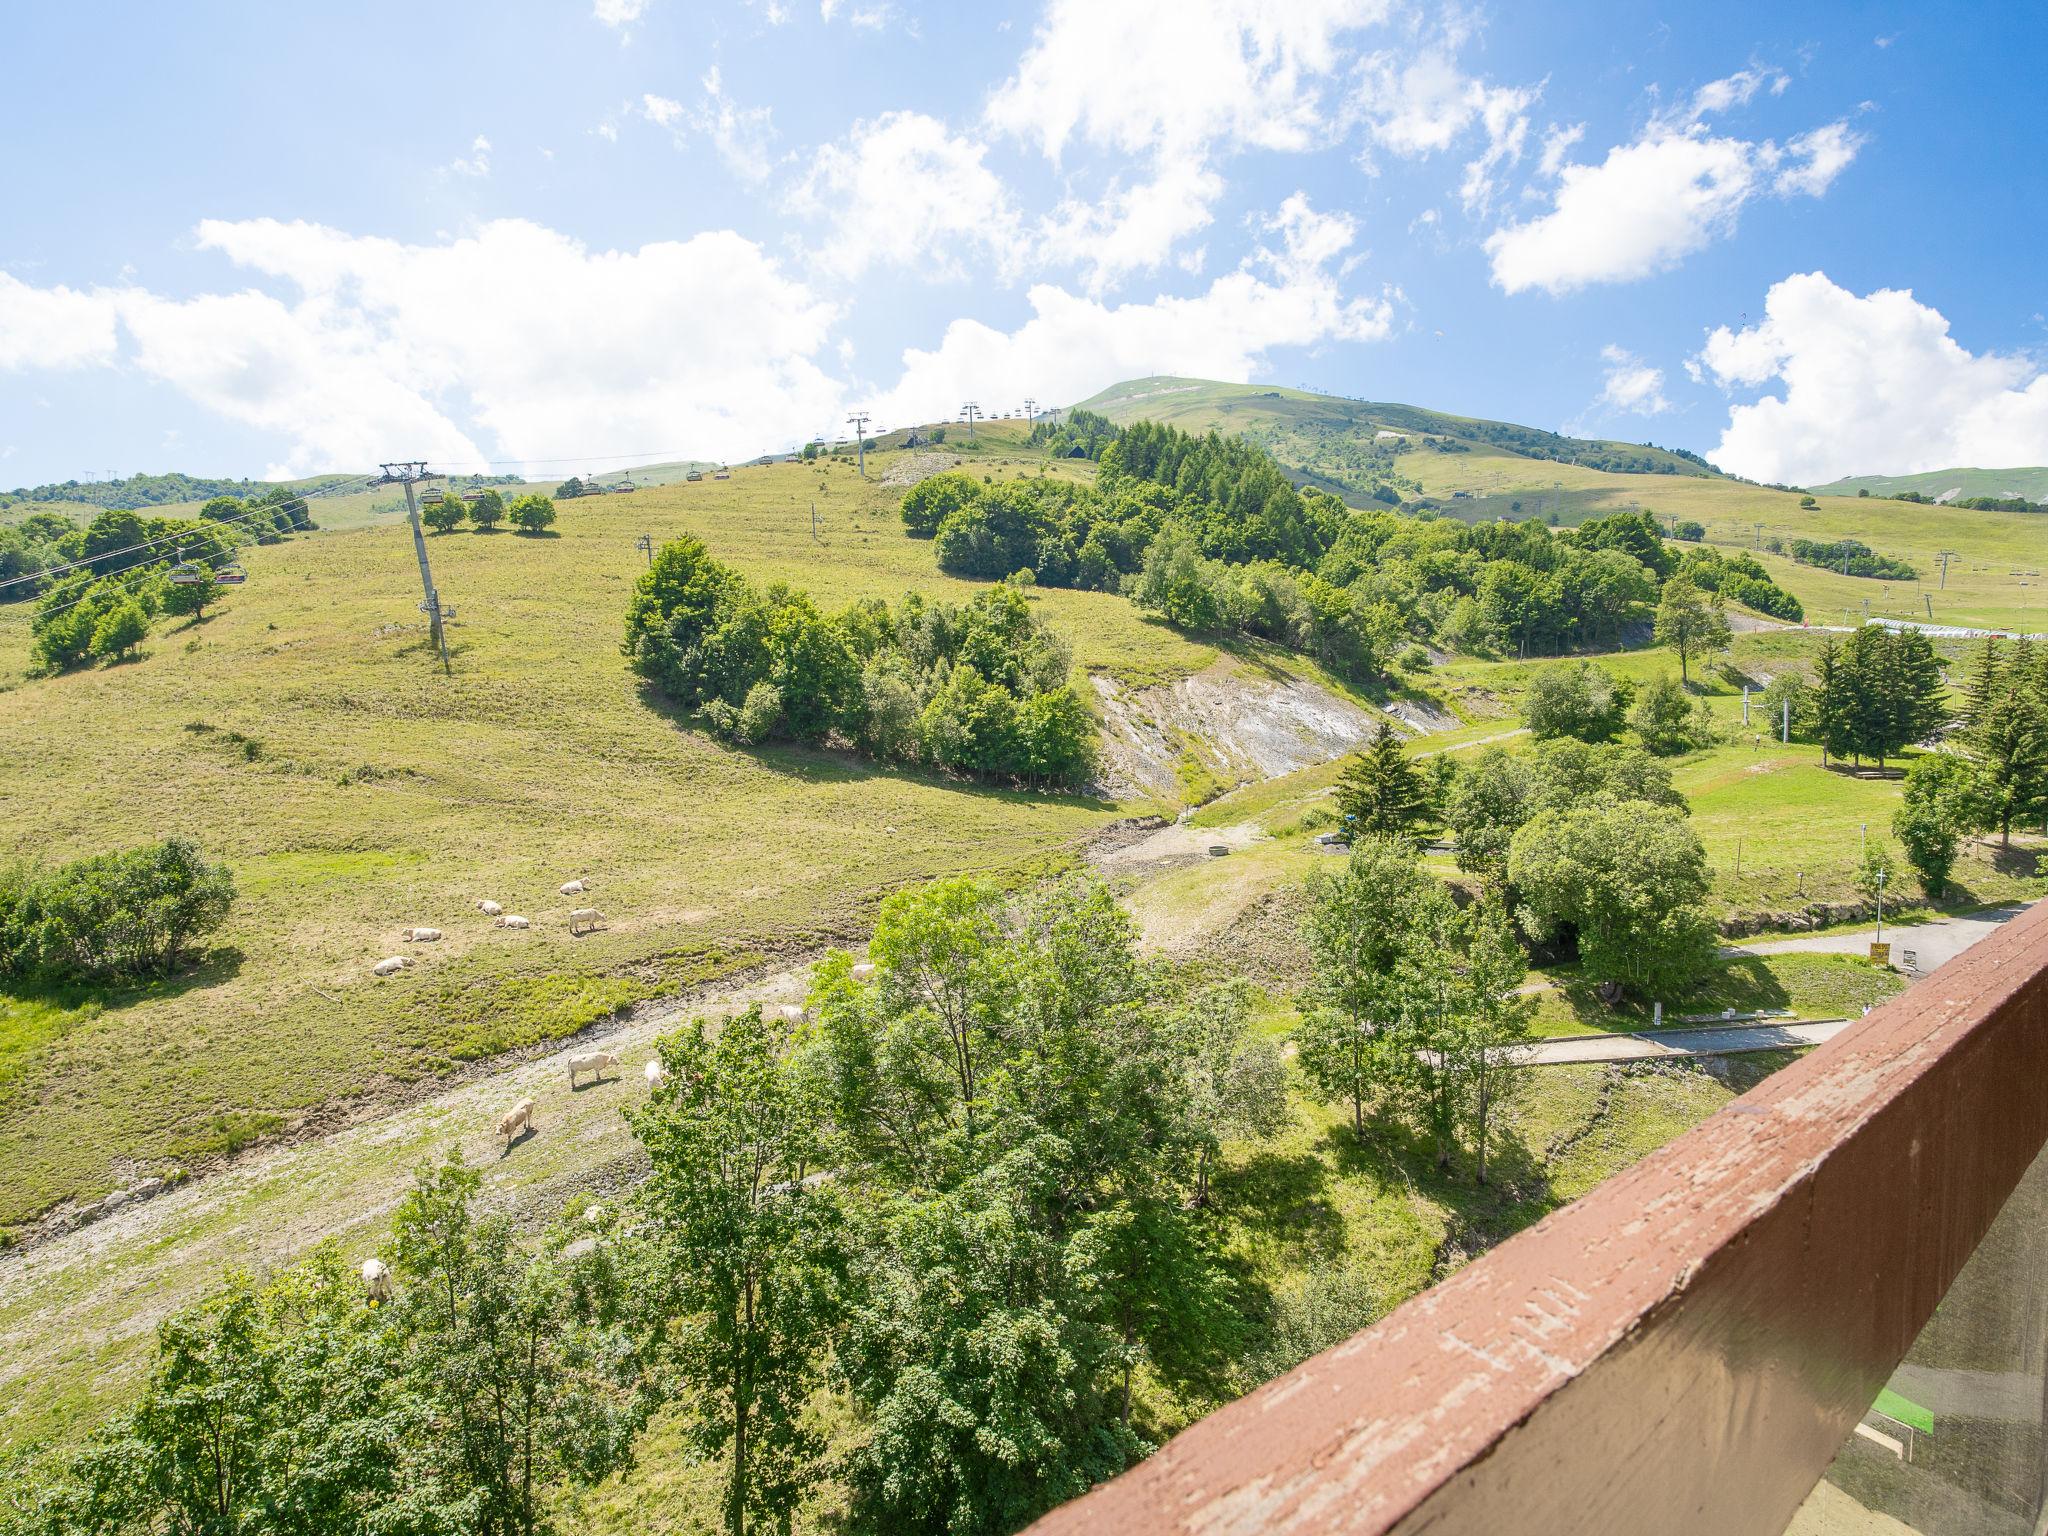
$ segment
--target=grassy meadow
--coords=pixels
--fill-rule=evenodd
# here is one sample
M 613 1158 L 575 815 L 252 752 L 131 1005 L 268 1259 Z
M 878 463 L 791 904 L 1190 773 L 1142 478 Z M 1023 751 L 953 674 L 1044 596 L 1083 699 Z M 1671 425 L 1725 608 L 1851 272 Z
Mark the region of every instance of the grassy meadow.
M 1059 857 L 1120 813 L 1111 803 L 997 790 L 877 769 L 841 754 L 728 748 L 644 696 L 618 652 L 624 602 L 642 562 L 635 539 L 694 532 L 753 577 L 807 587 L 827 606 L 914 589 L 964 598 L 973 588 L 936 572 L 929 546 L 903 539 L 880 461 L 864 482 L 844 463 L 739 469 L 731 477 L 563 503 L 556 537 L 464 531 L 428 539 L 437 585 L 454 610 L 452 675 L 444 678 L 428 644 L 409 538 L 401 519 L 340 531 L 321 502 L 322 532 L 246 553 L 250 580 L 201 624 L 166 624 L 133 663 L 50 678 L 26 678 L 28 608 L 0 609 L 0 859 L 62 860 L 177 833 L 231 864 L 242 896 L 209 964 L 173 982 L 91 1000 L 60 996 L 0 1001 L 0 1229 L 50 1206 L 377 1103 L 456 1063 L 566 1034 L 635 1002 L 786 950 L 857 932 L 880 895 L 904 881 Z M 1104 594 L 1042 591 L 1033 600 L 1089 668 L 1152 681 L 1200 669 L 1217 655 Z M 558 884 L 587 875 L 610 928 L 572 941 Z M 446 931 L 399 979 L 368 974 L 414 923 Z M 992 475 L 1038 471 L 988 431 L 970 461 Z M 527 934 L 493 929 L 474 909 L 487 896 L 534 921 Z

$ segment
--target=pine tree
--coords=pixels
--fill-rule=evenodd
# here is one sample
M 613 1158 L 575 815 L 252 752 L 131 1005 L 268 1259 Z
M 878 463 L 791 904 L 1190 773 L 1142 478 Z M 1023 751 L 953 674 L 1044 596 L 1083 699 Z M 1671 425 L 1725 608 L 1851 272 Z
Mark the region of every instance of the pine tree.
M 1881 769 L 1886 758 L 1935 734 L 1948 720 L 1945 685 L 1937 655 L 1930 640 L 1916 629 L 1879 633 L 1884 637 L 1875 646 L 1877 690 L 1874 697 L 1867 751 L 1878 758 Z
M 1999 691 L 2005 670 L 1999 648 L 1999 638 L 1986 635 L 1961 703 L 1960 715 L 1965 724 L 1974 726 L 1988 715 Z
M 1825 640 L 1817 665 L 1815 730 L 1825 758 L 1830 755 L 1839 758 L 1851 755 L 1856 749 L 1853 721 L 1854 688 L 1848 658 L 1830 635 Z
M 1352 838 L 1374 836 L 1403 838 L 1429 823 L 1431 798 L 1421 770 L 1403 751 L 1401 738 L 1384 720 L 1366 750 L 1351 761 L 1336 784 L 1337 807 Z
M 2048 813 L 2048 712 L 2031 690 L 2015 690 L 1997 699 L 1990 710 L 1967 733 L 1963 744 L 1978 768 L 1980 791 L 1986 826 L 1998 829 L 2003 845 L 2010 847 L 2011 828 L 2016 820 L 2023 824 Z

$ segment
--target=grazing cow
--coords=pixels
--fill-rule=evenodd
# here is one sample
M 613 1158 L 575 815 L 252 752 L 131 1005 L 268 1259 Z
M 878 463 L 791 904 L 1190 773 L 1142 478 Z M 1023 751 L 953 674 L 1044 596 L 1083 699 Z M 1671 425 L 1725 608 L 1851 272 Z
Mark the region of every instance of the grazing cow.
M 506 1139 L 508 1145 L 522 1133 L 534 1128 L 534 1100 L 524 1097 L 510 1110 L 503 1115 L 497 1124 L 497 1134 Z
M 874 977 L 876 970 L 875 964 L 867 962 L 855 963 L 851 970 L 851 978 L 857 981 L 867 981 Z
M 789 1004 L 781 1006 L 780 1013 L 784 1021 L 791 1024 L 801 1023 L 808 1018 L 808 1011 L 805 1006 L 798 1004 Z
M 643 1074 L 650 1090 L 658 1088 L 667 1080 L 668 1074 L 662 1062 L 657 1058 L 650 1058 L 643 1067 Z
M 478 909 L 483 915 L 494 917 L 501 915 L 503 910 L 500 904 L 492 900 L 482 899 L 477 902 Z
M 377 962 L 373 967 L 373 974 L 379 977 L 389 977 L 397 974 L 412 964 L 411 958 L 404 956 L 391 956 Z
M 373 1257 L 364 1261 L 361 1267 L 361 1280 L 368 1300 L 372 1306 L 389 1302 L 394 1294 L 389 1267 L 380 1260 Z
M 614 1053 L 601 1051 L 570 1057 L 568 1063 L 569 1079 L 572 1090 L 576 1087 L 579 1075 L 584 1072 L 592 1073 L 598 1082 L 604 1081 L 603 1074 L 606 1068 L 617 1068 L 620 1058 Z
M 494 926 L 502 928 L 517 930 L 524 930 L 530 927 L 529 921 L 526 917 L 518 915 L 501 915 L 494 920 Z
M 435 942 L 442 938 L 442 930 L 431 927 L 413 927 L 403 930 L 402 939 L 407 942 Z
M 578 936 L 581 932 L 593 930 L 607 921 L 605 914 L 594 908 L 580 908 L 572 911 L 569 916 L 569 929 L 572 936 Z
M 599 1239 L 594 1236 L 585 1236 L 569 1243 L 562 1249 L 562 1257 L 571 1261 L 585 1257 L 595 1252 L 599 1246 Z
M 582 879 L 575 879 L 562 884 L 559 888 L 559 894 L 566 896 L 582 895 L 589 887 L 589 883 Z

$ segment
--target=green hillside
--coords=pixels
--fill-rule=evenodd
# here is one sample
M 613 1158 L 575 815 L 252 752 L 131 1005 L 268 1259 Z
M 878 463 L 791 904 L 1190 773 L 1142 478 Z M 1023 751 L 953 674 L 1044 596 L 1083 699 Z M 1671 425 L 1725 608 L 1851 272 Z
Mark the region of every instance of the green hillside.
M 1395 501 L 1476 522 L 1537 518 L 1560 527 L 1621 510 L 1647 510 L 1668 526 L 1697 522 L 1707 543 L 1752 550 L 1779 583 L 1799 596 L 1814 624 L 1860 623 L 1867 615 L 2034 632 L 2048 629 L 2048 579 L 2042 576 L 2048 541 L 2041 518 L 2021 513 L 1971 510 L 1881 499 L 1826 497 L 1804 508 L 1801 495 L 1723 476 L 1673 452 L 1634 445 L 1562 438 L 1513 425 L 1278 388 L 1173 378 L 1150 378 L 1121 383 L 1081 404 L 1119 422 L 1153 418 L 1193 431 L 1238 432 L 1266 446 L 1286 468 L 1357 505 Z M 1843 576 L 1772 552 L 1770 542 L 1853 538 L 1915 567 L 1911 582 Z M 1607 455 L 1645 455 L 1663 467 L 1647 474 L 1599 467 Z M 1579 454 L 1579 461 L 1535 456 L 1536 448 Z M 1945 577 L 1940 555 L 1951 551 Z
M 1956 468 L 1893 476 L 1876 475 L 1847 477 L 1811 489 L 1818 496 L 1855 496 L 1866 490 L 1872 498 L 1915 493 L 1934 499 L 2019 497 L 2034 502 L 2048 501 L 2048 465 L 1997 469 L 1977 468 Z

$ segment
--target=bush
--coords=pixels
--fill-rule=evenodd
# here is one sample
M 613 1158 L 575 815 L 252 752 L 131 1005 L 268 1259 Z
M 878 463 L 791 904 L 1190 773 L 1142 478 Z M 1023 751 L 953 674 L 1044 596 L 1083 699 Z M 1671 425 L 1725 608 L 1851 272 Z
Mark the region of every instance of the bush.
M 505 515 L 505 505 L 499 492 L 494 489 L 486 489 L 480 493 L 476 501 L 469 504 L 469 515 L 481 531 L 491 531 Z
M 1700 744 L 1702 721 L 1678 681 L 1665 674 L 1646 685 L 1628 713 L 1628 724 L 1637 734 L 1646 750 L 1660 756 L 1685 752 Z
M 91 653 L 94 659 L 109 662 L 132 655 L 149 633 L 149 620 L 138 603 L 132 600 L 122 600 L 107 610 L 94 625 L 91 642 Z
M 427 504 L 420 514 L 423 523 L 437 533 L 450 533 L 467 518 L 467 507 L 459 497 L 444 495 L 438 500 Z
M 1536 670 L 1522 707 L 1523 722 L 1538 739 L 1568 736 L 1587 742 L 1607 741 L 1620 732 L 1631 691 L 1626 683 L 1618 683 L 1608 672 L 1588 661 L 1554 663 Z
M 0 972 L 17 979 L 45 981 L 128 979 L 172 973 L 187 958 L 192 942 L 219 927 L 236 897 L 232 876 L 225 866 L 208 864 L 190 841 L 171 839 L 161 843 L 87 858 L 46 874 L 20 867 L 0 877 Z

